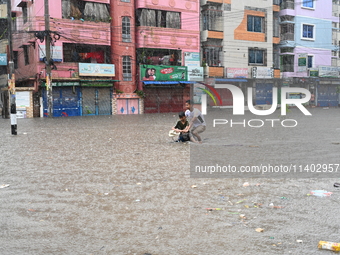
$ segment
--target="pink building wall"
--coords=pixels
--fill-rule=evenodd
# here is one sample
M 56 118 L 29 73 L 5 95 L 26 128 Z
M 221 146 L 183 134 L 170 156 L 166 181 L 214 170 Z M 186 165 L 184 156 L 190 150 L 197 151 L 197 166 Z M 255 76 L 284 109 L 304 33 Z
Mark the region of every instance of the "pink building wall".
M 25 24 L 23 23 L 22 8 L 17 6 L 23 0 L 12 0 L 12 10 L 16 12 L 17 18 L 17 29 L 19 33 L 13 33 L 13 49 L 18 51 L 18 64 L 21 71 L 16 73 L 16 78 L 19 79 L 29 77 L 34 80 L 36 76 L 42 72 L 41 78 L 44 78 L 45 70 L 45 64 L 39 60 L 39 45 L 45 45 L 45 41 L 41 43 L 40 41 L 35 38 L 34 33 L 24 33 L 31 31 L 41 31 L 45 30 L 44 6 L 44 0 L 35 0 L 33 5 L 31 1 L 27 1 L 28 16 L 28 20 Z M 65 43 L 74 43 L 100 45 L 110 46 L 110 23 L 85 21 L 66 19 L 62 19 L 62 0 L 50 0 L 49 3 L 50 25 L 50 30 L 55 31 L 61 34 L 60 39 L 55 42 L 55 46 L 61 46 Z M 58 70 L 52 70 L 52 77 L 57 78 L 72 78 L 72 74 L 68 69 L 73 69 L 78 73 L 78 63 L 64 62 L 56 63 Z M 29 54 L 30 64 L 25 66 L 24 62 L 22 45 L 29 45 Z M 91 0 L 91 2 L 105 3 L 108 4 L 110 0 Z
M 154 9 L 177 12 L 181 12 L 181 22 L 182 26 L 181 29 L 177 29 L 156 27 L 145 27 L 143 26 L 137 27 L 136 36 L 136 42 L 137 48 L 153 48 L 176 49 L 180 49 L 184 52 L 199 52 L 200 48 L 199 25 L 199 18 L 200 8 L 199 1 L 168 0 L 142 0 L 136 2 L 136 8 L 145 8 Z

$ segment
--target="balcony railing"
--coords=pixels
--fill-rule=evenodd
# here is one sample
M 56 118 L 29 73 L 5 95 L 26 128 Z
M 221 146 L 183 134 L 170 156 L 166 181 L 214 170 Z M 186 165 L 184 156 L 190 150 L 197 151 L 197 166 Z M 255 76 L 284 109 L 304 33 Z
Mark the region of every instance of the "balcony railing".
M 294 0 L 289 0 L 287 1 L 283 0 L 280 6 L 281 8 L 281 10 L 286 9 L 293 9 L 294 11 L 294 7 L 295 5 Z
M 285 34 L 281 34 L 280 38 L 282 42 L 283 41 L 294 41 L 294 33 L 287 33 Z

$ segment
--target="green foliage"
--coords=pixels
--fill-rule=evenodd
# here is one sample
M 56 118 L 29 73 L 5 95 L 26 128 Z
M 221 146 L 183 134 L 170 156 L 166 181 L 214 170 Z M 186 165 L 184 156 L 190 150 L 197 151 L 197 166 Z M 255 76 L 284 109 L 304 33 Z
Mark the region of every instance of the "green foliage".
M 144 98 L 145 98 L 146 95 L 145 95 L 144 91 L 140 90 L 136 90 L 135 92 L 139 97 Z

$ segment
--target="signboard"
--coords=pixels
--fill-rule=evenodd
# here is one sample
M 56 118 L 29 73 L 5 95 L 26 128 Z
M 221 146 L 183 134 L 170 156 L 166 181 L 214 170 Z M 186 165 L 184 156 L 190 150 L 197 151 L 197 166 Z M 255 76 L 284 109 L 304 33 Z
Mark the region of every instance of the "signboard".
M 7 54 L 5 53 L 3 54 L 2 52 L 0 55 L 0 66 L 7 66 Z
M 253 67 L 252 70 L 252 74 L 253 78 L 273 78 L 273 74 L 274 74 L 273 68 L 265 67 Z
M 102 77 L 106 76 L 107 77 L 111 77 L 115 76 L 115 66 L 112 64 L 99 64 L 83 63 L 79 63 L 79 76 L 98 76 Z
M 203 67 L 198 67 L 188 66 L 188 80 L 191 81 L 203 81 L 204 79 L 204 74 Z
M 298 72 L 306 72 L 307 70 L 307 54 L 305 53 L 301 54 L 298 54 Z
M 80 86 L 80 83 L 78 82 L 52 82 L 52 86 L 54 87 L 69 86 Z M 44 82 L 42 82 L 41 86 L 44 87 L 46 86 L 46 83 Z
M 309 69 L 309 76 L 312 77 L 318 77 L 319 75 L 319 69 L 311 69 L 313 68 Z
M 30 92 L 26 91 L 21 91 L 23 92 L 16 92 L 16 107 L 19 108 L 26 107 L 30 107 Z
M 185 66 L 186 66 L 190 67 L 188 66 L 200 67 L 200 53 L 198 52 L 185 52 L 184 55 L 184 60 Z
M 332 66 L 319 66 L 319 77 L 331 77 L 338 78 L 339 76 L 339 72 L 338 67 Z
M 51 56 L 54 62 L 62 62 L 63 58 L 63 51 L 62 46 L 51 46 Z M 44 45 L 39 45 L 39 57 L 40 61 L 43 61 L 43 58 L 46 57 L 46 46 Z
M 140 74 L 141 80 L 146 81 L 187 81 L 188 75 L 187 67 L 185 66 L 166 66 L 160 65 L 162 66 L 150 65 L 141 65 L 140 68 Z
M 227 78 L 248 78 L 248 68 L 226 68 L 227 76 Z

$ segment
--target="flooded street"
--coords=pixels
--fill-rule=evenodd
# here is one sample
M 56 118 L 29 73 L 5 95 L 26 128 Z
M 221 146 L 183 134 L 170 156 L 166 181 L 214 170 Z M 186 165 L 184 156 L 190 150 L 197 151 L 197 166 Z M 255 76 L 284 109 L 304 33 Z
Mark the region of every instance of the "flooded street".
M 174 143 L 167 133 L 177 120 L 177 114 L 153 114 L 118 116 L 18 119 L 18 136 L 10 135 L 10 119 L 0 119 L 0 184 L 10 184 L 0 190 L 0 254 L 134 254 L 138 255 L 197 254 L 333 254 L 326 250 L 318 250 L 318 241 L 340 242 L 339 234 L 340 188 L 334 188 L 333 184 L 340 181 L 340 167 L 331 175 L 324 173 L 310 176 L 306 171 L 302 175 L 268 176 L 264 178 L 252 178 L 248 175 L 218 176 L 223 178 L 190 177 L 190 170 L 196 160 L 209 158 L 211 162 L 229 163 L 238 167 L 265 164 L 333 164 L 333 168 L 340 163 L 340 109 L 311 108 L 312 117 L 303 116 L 298 109 L 293 109 L 287 116 L 299 121 L 295 128 L 273 127 L 267 124 L 262 128 L 219 126 L 214 128 L 212 124 L 214 116 L 221 116 L 217 109 L 206 116 L 208 127 L 203 134 L 203 145 Z M 227 110 L 225 118 L 239 121 L 260 118 L 248 116 L 231 117 L 231 111 Z M 314 190 L 323 190 L 334 193 L 329 196 L 319 197 L 308 194 Z M 281 118 L 277 110 L 274 118 Z

